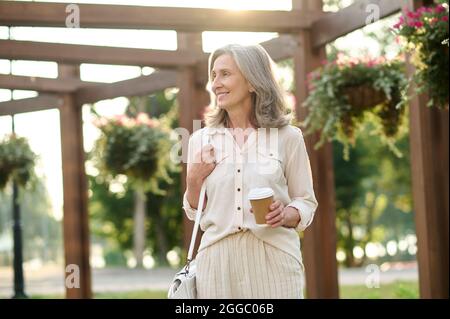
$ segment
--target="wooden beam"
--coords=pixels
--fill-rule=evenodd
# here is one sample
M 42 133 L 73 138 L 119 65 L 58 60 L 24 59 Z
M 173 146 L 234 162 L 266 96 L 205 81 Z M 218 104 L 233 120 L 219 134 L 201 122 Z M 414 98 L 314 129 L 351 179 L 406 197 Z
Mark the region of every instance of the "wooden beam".
M 359 0 L 353 4 L 335 13 L 323 17 L 319 19 L 312 24 L 311 30 L 313 42 L 312 43 L 313 48 L 316 49 L 338 38 L 367 25 L 367 21 L 366 21 L 371 13 L 369 5 L 376 5 L 379 9 L 379 20 L 400 11 L 401 9 L 401 1 L 395 0 Z M 368 12 L 365 11 L 367 7 Z
M 60 108 L 62 164 L 63 174 L 63 181 L 64 213 L 63 220 L 64 234 L 64 248 L 66 271 L 66 281 L 70 281 L 69 276 L 78 275 L 76 279 L 77 286 L 71 286 L 66 284 L 66 298 L 73 299 L 79 299 L 92 298 L 91 279 L 91 270 L 89 262 L 90 250 L 89 218 L 88 211 L 88 191 L 87 182 L 84 165 L 85 161 L 83 142 L 82 117 L 82 108 L 76 104 L 73 94 L 65 94 L 63 97 L 63 103 Z M 59 65 L 58 70 L 60 78 L 76 78 L 80 75 L 78 66 Z
M 448 183 L 449 179 L 448 166 L 448 125 L 449 115 L 448 110 L 437 110 L 426 106 L 428 99 L 423 96 L 410 99 L 410 138 L 412 187 L 418 251 L 417 255 L 419 271 L 419 277 L 420 297 L 425 298 L 448 298 L 448 271 L 449 257 L 448 253 L 449 235 L 449 228 Z
M 64 217 L 63 221 L 64 229 L 64 243 L 65 263 L 67 267 L 72 265 L 78 269 L 79 277 L 79 287 L 71 287 L 66 285 L 66 297 L 70 299 L 92 298 L 91 283 L 91 278 L 89 262 L 89 235 L 87 205 L 87 189 L 84 168 L 84 155 L 82 135 L 82 108 L 75 105 L 73 100 L 70 95 L 65 95 L 63 104 L 60 115 L 61 119 L 61 142 L 63 174 L 64 204 Z M 68 276 L 74 271 L 72 270 L 65 275 Z
M 147 76 L 142 76 L 131 79 L 108 84 L 101 84 L 91 87 L 81 88 L 76 94 L 76 98 L 77 104 L 82 105 L 88 103 L 93 103 L 102 100 L 115 98 L 121 96 L 139 96 L 151 94 L 160 90 L 176 86 L 177 71 L 158 71 Z
M 59 97 L 51 95 L 39 95 L 38 97 L 28 98 L 23 99 L 0 102 L 0 116 L 8 115 L 12 115 L 22 113 L 38 111 L 43 110 L 61 107 L 62 101 Z
M 417 250 L 419 273 L 419 285 L 421 298 L 449 298 L 449 292 L 449 187 L 449 116 L 448 105 L 446 110 L 427 107 L 428 98 L 424 95 L 412 97 L 410 101 L 410 149 L 412 184 L 418 252 Z M 430 4 L 425 1 L 409 0 L 408 4 L 409 10 L 414 10 L 423 5 Z M 414 73 L 414 68 L 409 64 L 408 69 L 409 76 Z M 413 85 L 410 90 L 415 90 Z
M 302 243 L 306 273 L 306 298 L 339 298 L 339 293 L 337 272 L 336 249 L 337 242 L 335 197 L 332 143 L 327 143 L 318 150 L 314 150 L 314 146 L 319 140 L 319 134 L 315 133 L 304 137 L 311 165 L 315 192 L 319 205 L 312 225 L 305 231 Z M 326 54 L 323 47 L 319 50 L 312 50 L 312 43 L 313 37 L 310 31 L 305 30 L 300 32 L 297 38 L 299 45 L 294 55 L 294 71 L 296 103 L 296 116 L 299 121 L 304 121 L 308 111 L 301 105 L 307 97 L 307 74 L 319 66 L 321 61 L 325 58 Z M 322 1 L 293 0 L 293 9 L 304 9 L 309 6 L 318 9 L 322 7 Z
M 58 79 L 44 78 L 29 76 L 5 75 L 0 74 L 0 88 L 16 90 L 31 90 L 40 92 L 51 93 L 66 93 L 73 92 L 80 88 L 85 86 L 89 86 L 98 85 L 98 83 L 92 82 L 87 82 L 79 80 L 73 79 Z
M 193 125 L 193 121 L 202 119 L 202 115 L 205 108 L 209 103 L 209 95 L 205 88 L 204 83 L 198 83 L 197 79 L 199 70 L 192 67 L 184 67 L 179 70 L 177 77 L 177 83 L 179 90 L 177 97 L 179 108 L 179 126 L 186 129 L 192 134 L 194 129 Z M 201 33 L 179 33 L 177 38 L 178 48 L 185 50 L 190 50 L 200 54 L 202 51 L 202 38 Z M 193 222 L 189 220 L 183 211 L 183 246 L 186 252 L 188 251 L 193 228 Z M 182 194 L 186 189 L 187 164 L 183 162 L 181 175 L 182 183 Z M 196 252 L 199 246 L 203 232 L 201 231 L 197 237 L 196 246 L 194 250 Z M 188 150 L 187 140 L 183 139 L 183 150 Z M 204 60 L 202 65 L 207 67 L 207 60 Z M 200 74 L 207 75 L 207 68 Z
M 96 86 L 81 88 L 77 93 L 77 103 L 81 105 L 87 103 L 93 103 L 105 99 L 109 99 L 121 96 L 137 96 L 151 93 L 171 87 L 177 86 L 176 73 L 172 71 L 159 71 L 148 76 L 144 76 L 111 84 L 100 84 Z M 261 44 L 275 61 L 279 61 L 291 57 L 295 51 L 297 43 L 292 36 L 286 35 L 266 41 Z M 201 50 L 194 51 L 198 57 L 202 57 L 201 61 L 196 64 L 196 75 L 193 79 L 198 87 L 205 86 L 208 79 L 207 69 L 208 55 Z M 184 46 L 180 43 L 179 48 L 184 51 L 189 51 L 186 49 L 181 49 L 188 46 Z
M 278 62 L 290 58 L 292 58 L 297 48 L 298 44 L 295 38 L 291 35 L 280 35 L 279 37 L 260 43 L 266 50 L 274 61 Z
M 129 48 L 82 45 L 51 43 L 26 41 L 0 40 L 0 58 L 4 59 L 27 60 L 54 61 L 60 63 L 72 64 L 89 63 L 124 65 L 128 65 L 149 66 L 161 68 L 172 68 L 195 64 L 201 57 L 188 52 Z
M 80 12 L 80 27 L 87 28 L 98 28 L 172 30 L 183 32 L 204 31 L 208 30 L 215 31 L 257 31 L 286 33 L 310 27 L 312 22 L 317 17 L 317 13 L 311 12 L 269 11 L 239 11 L 215 9 L 187 8 L 174 8 L 143 6 L 109 5 L 94 4 L 77 4 Z M 2 1 L 0 5 L 0 20 L 4 26 L 29 26 L 66 27 L 66 19 L 69 14 L 66 9 L 69 4 L 61 3 Z

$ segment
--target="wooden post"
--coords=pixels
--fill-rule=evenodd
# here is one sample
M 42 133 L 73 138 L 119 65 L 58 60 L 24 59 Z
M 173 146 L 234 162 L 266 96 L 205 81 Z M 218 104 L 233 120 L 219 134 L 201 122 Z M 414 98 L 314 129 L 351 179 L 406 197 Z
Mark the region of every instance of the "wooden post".
M 449 293 L 449 198 L 449 147 L 448 143 L 449 133 L 449 111 L 427 107 L 428 98 L 422 95 L 413 97 L 410 102 L 410 136 L 412 187 L 418 250 L 417 255 L 418 261 L 420 294 L 421 298 L 449 298 Z M 426 1 L 409 0 L 409 9 L 414 10 L 425 4 Z M 414 68 L 409 64 L 409 75 L 413 74 Z
M 184 67 L 180 68 L 177 78 L 177 85 L 179 89 L 178 98 L 179 105 L 180 127 L 187 129 L 192 135 L 193 131 L 193 120 L 200 120 L 204 107 L 209 104 L 209 95 L 205 89 L 206 83 L 199 83 L 198 79 L 204 78 L 197 73 L 201 70 L 207 72 L 203 64 L 197 67 Z M 178 50 L 189 50 L 194 52 L 201 56 L 203 55 L 201 33 L 178 33 Z M 189 247 L 193 226 L 193 222 L 189 220 L 183 212 L 183 239 L 184 247 L 187 251 Z M 186 181 L 187 165 L 183 163 L 182 176 L 181 174 L 182 195 L 186 189 Z M 199 245 L 202 232 L 200 231 L 196 244 Z M 187 150 L 187 141 L 184 141 L 183 150 Z
M 338 298 L 339 294 L 337 274 L 336 248 L 335 197 L 332 144 L 327 143 L 317 150 L 312 149 L 319 139 L 319 134 L 313 134 L 305 137 L 313 175 L 315 192 L 319 204 L 313 224 L 306 230 L 302 241 L 303 245 L 304 260 L 306 271 L 306 298 Z M 306 110 L 301 106 L 307 96 L 307 73 L 315 69 L 326 56 L 324 47 L 313 51 L 310 30 L 304 30 L 297 35 L 298 47 L 293 57 L 295 74 L 296 115 L 299 121 L 303 121 L 306 115 Z M 322 1 L 293 0 L 293 10 L 306 10 L 311 9 L 322 10 Z
M 61 140 L 63 175 L 64 203 L 64 216 L 63 220 L 64 228 L 64 247 L 66 270 L 66 277 L 73 280 L 66 280 L 66 298 L 74 299 L 85 298 L 92 298 L 91 283 L 91 272 L 89 262 L 89 227 L 87 205 L 88 198 L 87 191 L 87 183 L 84 166 L 85 160 L 84 155 L 82 125 L 82 110 L 81 106 L 76 104 L 73 94 L 65 94 L 63 97 L 63 103 L 60 108 L 61 130 Z M 59 77 L 64 78 L 76 77 L 79 78 L 79 70 L 78 66 L 59 65 Z M 76 285 L 79 281 L 79 287 Z

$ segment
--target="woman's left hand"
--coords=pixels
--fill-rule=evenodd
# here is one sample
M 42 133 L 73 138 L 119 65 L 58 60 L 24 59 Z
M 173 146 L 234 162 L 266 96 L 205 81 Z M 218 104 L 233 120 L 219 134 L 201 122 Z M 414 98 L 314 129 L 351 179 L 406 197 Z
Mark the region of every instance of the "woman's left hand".
M 284 210 L 285 206 L 283 204 L 280 200 L 275 200 L 269 207 L 270 211 L 269 212 L 266 216 L 266 222 L 269 226 L 273 227 L 277 227 L 282 226 L 285 224 L 285 214 Z
M 290 227 L 296 227 L 300 221 L 300 216 L 296 208 L 290 207 L 291 206 L 285 207 L 282 201 L 276 200 L 269 206 L 270 212 L 266 216 L 266 223 L 273 228 L 281 226 Z M 251 208 L 251 212 L 253 212 Z

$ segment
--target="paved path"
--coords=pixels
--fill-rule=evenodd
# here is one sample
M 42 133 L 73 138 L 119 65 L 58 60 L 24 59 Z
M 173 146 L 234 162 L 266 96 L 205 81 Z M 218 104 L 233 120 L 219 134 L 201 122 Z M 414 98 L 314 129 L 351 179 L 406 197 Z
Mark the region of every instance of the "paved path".
M 93 279 L 93 290 L 97 292 L 118 291 L 147 290 L 166 290 L 168 287 L 176 271 L 175 269 L 165 268 L 146 270 L 141 270 L 121 268 L 110 268 L 106 269 L 94 269 L 92 277 Z M 39 271 L 25 270 L 26 288 L 28 294 L 64 294 L 64 275 L 59 267 L 50 267 Z M 393 282 L 397 280 L 410 281 L 417 281 L 418 276 L 416 263 L 410 264 L 402 264 L 392 266 L 388 269 L 382 268 L 379 273 L 380 284 Z M 341 285 L 365 285 L 368 275 L 374 274 L 379 270 L 372 268 L 355 268 L 351 269 L 339 269 L 339 281 Z M 0 298 L 7 298 L 11 296 L 13 291 L 12 284 L 13 281 L 12 270 L 8 268 L 0 268 Z

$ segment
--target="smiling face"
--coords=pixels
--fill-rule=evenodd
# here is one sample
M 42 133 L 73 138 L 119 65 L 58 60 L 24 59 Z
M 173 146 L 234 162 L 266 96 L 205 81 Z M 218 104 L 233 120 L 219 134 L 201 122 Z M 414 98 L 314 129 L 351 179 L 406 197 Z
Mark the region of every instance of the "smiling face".
M 215 59 L 211 73 L 211 88 L 216 97 L 216 105 L 219 107 L 229 111 L 236 107 L 251 106 L 251 86 L 242 74 L 233 58 L 229 54 L 224 54 Z

